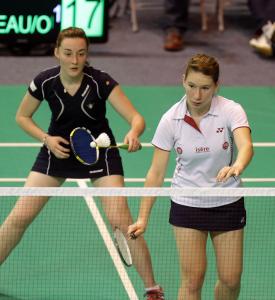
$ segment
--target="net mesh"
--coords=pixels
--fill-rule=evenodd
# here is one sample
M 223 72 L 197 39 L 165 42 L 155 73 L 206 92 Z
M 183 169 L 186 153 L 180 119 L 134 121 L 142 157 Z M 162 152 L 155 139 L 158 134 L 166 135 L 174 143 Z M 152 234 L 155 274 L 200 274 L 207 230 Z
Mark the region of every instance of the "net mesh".
M 268 300 L 275 299 L 275 290 L 273 280 L 275 273 L 274 255 L 275 251 L 274 228 L 275 201 L 275 188 L 248 188 L 226 189 L 212 188 L 190 189 L 151 188 L 27 188 L 1 187 L 0 192 L 0 220 L 2 224 L 15 206 L 19 196 L 26 196 L 35 201 L 29 206 L 24 205 L 26 216 L 36 200 L 44 196 L 50 196 L 51 198 L 28 228 L 19 244 L 0 267 L 0 299 L 31 299 L 35 300 L 86 299 L 110 299 L 114 300 L 135 299 L 143 299 L 144 287 L 140 276 L 134 267 L 127 268 L 123 265 L 114 245 L 112 230 L 100 199 L 108 196 L 107 201 L 117 201 L 114 197 L 127 196 L 129 205 L 133 218 L 137 217 L 141 196 L 156 196 L 157 200 L 152 211 L 150 221 L 145 236 L 151 255 L 156 281 L 162 285 L 165 291 L 166 299 L 176 299 L 180 281 L 180 266 L 176 244 L 172 226 L 168 222 L 171 196 L 182 196 L 203 197 L 207 200 L 213 197 L 233 196 L 244 196 L 247 214 L 247 225 L 245 229 L 244 265 L 241 290 L 239 299 L 255 299 Z M 215 257 L 210 237 L 207 244 L 207 270 L 202 292 L 202 299 L 214 299 L 213 292 L 217 277 Z M 8 241 L 2 226 L 0 245 Z

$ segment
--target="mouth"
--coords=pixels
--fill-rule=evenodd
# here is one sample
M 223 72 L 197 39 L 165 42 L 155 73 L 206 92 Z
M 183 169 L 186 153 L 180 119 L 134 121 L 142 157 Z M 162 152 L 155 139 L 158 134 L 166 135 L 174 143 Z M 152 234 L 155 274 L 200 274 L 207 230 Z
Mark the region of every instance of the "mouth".
M 201 102 L 193 102 L 191 103 L 195 106 L 197 106 L 201 105 Z
M 73 71 L 78 71 L 79 68 L 77 67 L 71 67 L 70 70 Z

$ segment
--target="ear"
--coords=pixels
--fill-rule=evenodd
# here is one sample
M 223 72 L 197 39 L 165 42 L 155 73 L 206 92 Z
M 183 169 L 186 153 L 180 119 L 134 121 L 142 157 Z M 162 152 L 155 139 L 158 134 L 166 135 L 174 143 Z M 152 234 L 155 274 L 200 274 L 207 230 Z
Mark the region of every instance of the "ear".
M 183 87 L 185 84 L 185 79 L 186 77 L 184 73 L 182 76 L 182 81 Z
M 186 90 L 187 85 L 186 80 L 186 76 L 187 75 L 183 74 L 182 79 L 182 84 L 185 90 Z
M 58 48 L 55 47 L 54 52 L 55 57 L 58 59 L 59 59 L 59 53 Z

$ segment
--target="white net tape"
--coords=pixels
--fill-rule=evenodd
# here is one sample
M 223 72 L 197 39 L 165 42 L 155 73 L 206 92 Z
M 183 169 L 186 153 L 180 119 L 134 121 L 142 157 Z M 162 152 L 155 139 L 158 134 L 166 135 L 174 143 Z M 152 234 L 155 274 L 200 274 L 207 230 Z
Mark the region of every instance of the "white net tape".
M 69 187 L 61 187 L 57 188 L 45 187 L 34 188 L 16 187 L 0 187 L 0 196 L 64 196 L 68 197 L 81 196 L 85 197 L 88 196 L 110 196 L 114 197 L 116 196 L 139 197 L 145 196 L 168 197 L 176 196 L 201 197 L 218 197 L 222 196 L 233 197 L 237 196 L 244 197 L 275 197 L 275 188 L 263 188 L 265 187 L 257 188 L 168 188 L 164 187 L 158 188 L 130 187 L 119 188 L 115 187 L 105 188 L 99 188 L 89 187 L 85 188 Z

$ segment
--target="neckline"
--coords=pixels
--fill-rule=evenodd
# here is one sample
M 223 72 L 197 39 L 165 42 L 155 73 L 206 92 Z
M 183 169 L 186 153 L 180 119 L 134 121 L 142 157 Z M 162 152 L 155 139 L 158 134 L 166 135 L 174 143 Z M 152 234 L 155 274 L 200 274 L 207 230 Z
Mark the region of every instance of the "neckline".
M 76 97 L 76 95 L 80 93 L 81 90 L 84 83 L 84 77 L 85 77 L 83 73 L 83 76 L 79 85 L 77 89 L 76 89 L 74 94 L 71 94 L 68 90 L 63 83 L 61 79 L 61 75 L 59 75 L 59 80 L 64 94 L 72 98 Z

